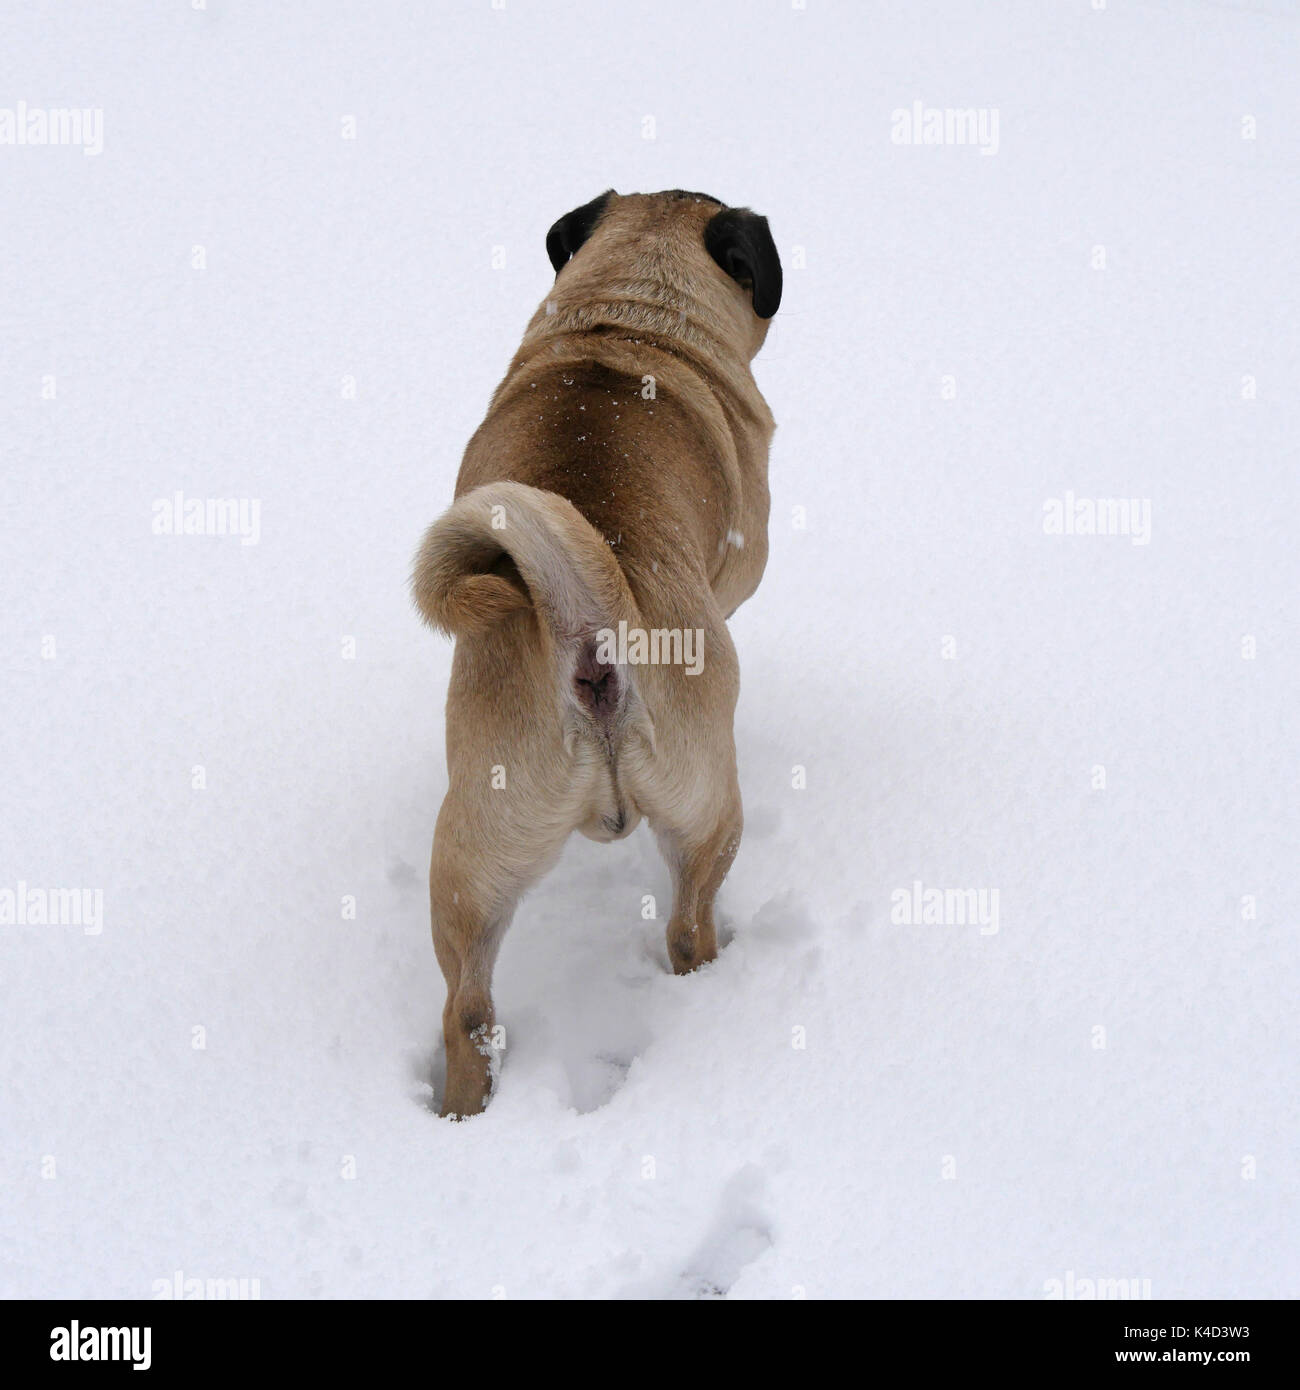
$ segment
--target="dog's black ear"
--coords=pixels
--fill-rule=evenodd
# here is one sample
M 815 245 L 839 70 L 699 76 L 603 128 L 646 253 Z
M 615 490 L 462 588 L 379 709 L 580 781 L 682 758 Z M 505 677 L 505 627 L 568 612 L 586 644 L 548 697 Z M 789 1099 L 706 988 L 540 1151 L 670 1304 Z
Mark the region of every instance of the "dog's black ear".
M 557 274 L 588 239 L 604 211 L 611 197 L 616 195 L 611 188 L 589 202 L 571 211 L 556 221 L 547 233 L 546 247 L 549 258 Z
M 744 208 L 726 208 L 711 219 L 705 228 L 705 245 L 715 262 L 742 287 L 751 289 L 754 311 L 759 318 L 769 319 L 776 313 L 781 300 L 783 281 L 781 264 L 766 218 Z

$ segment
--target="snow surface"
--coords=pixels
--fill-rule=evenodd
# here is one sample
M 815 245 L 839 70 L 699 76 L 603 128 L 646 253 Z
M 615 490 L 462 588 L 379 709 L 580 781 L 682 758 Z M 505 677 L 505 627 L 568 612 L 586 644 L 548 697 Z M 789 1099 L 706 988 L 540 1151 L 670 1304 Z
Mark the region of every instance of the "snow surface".
M 261 1296 L 1042 1297 L 1054 1278 L 1148 1278 L 1154 1297 L 1297 1295 L 1297 688 L 1298 16 L 1291 3 L 806 3 L 252 4 L 11 6 L 0 56 L 0 105 L 101 107 L 104 150 L 0 146 L 0 431 L 4 460 L 1 885 L 102 889 L 104 926 L 0 925 L 0 1294 L 150 1297 L 156 1280 L 256 1278 Z M 770 566 L 734 624 L 744 683 L 737 724 L 747 835 L 719 903 L 730 944 L 693 978 L 666 973 L 667 878 L 647 831 L 608 848 L 578 840 L 520 910 L 495 978 L 507 1060 L 489 1113 L 459 1126 L 434 1117 L 442 983 L 429 941 L 424 868 L 444 781 L 442 708 L 451 647 L 418 626 L 405 586 L 418 535 L 449 502 L 460 453 L 550 279 L 542 238 L 552 219 L 607 187 L 701 189 L 768 214 L 786 263 L 786 297 L 756 372 L 776 416 Z M 998 110 L 998 152 L 894 143 L 891 113 L 917 103 Z M 259 501 L 260 538 L 153 535 L 153 504 L 176 493 Z M 1151 499 L 1151 538 L 1046 534 L 1043 503 L 1066 495 Z M 999 890 L 998 929 L 894 922 L 893 893 L 914 884 Z

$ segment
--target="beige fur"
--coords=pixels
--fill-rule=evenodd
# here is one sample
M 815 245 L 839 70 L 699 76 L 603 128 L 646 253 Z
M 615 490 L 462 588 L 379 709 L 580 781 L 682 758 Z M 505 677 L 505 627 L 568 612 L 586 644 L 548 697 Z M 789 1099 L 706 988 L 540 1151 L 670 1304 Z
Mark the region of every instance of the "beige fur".
M 667 933 L 671 965 L 681 974 L 715 957 L 713 899 L 739 845 L 742 823 L 732 730 L 739 670 L 725 619 L 757 586 L 766 561 L 767 451 L 774 425 L 748 366 L 767 334 L 745 288 L 722 271 L 704 247 L 704 228 L 721 205 L 684 195 L 615 196 L 540 308 L 464 457 L 453 507 L 429 529 L 417 557 L 413 588 L 424 618 L 458 638 L 447 705 L 448 792 L 437 821 L 430 879 L 434 945 L 447 982 L 445 1116 L 481 1111 L 490 1092 L 493 1055 L 491 978 L 495 957 L 519 896 L 551 867 L 575 828 L 599 841 L 621 838 L 648 819 L 672 872 L 675 898 Z M 703 629 L 703 670 L 690 676 L 682 665 L 625 664 L 612 670 L 591 656 L 595 634 L 622 622 L 630 629 Z

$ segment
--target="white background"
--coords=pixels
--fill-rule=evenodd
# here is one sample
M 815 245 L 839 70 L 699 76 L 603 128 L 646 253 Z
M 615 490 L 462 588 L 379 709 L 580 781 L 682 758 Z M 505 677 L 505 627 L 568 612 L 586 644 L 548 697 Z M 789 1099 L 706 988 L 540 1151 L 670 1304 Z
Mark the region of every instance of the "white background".
M 1298 15 L 1286 0 L 925 4 L 635 3 L 255 4 L 11 5 L 0 50 L 0 105 L 101 107 L 104 151 L 0 146 L 0 407 L 3 664 L 0 884 L 103 889 L 104 928 L 0 925 L 0 1294 L 151 1296 L 155 1279 L 256 1277 L 262 1296 L 1042 1297 L 1051 1279 L 1148 1278 L 1153 1296 L 1297 1295 L 1297 433 Z M 460 453 L 551 277 L 542 242 L 553 219 L 608 187 L 698 189 L 768 215 L 786 265 L 786 297 L 755 371 L 776 415 L 770 564 L 762 588 L 733 621 L 744 685 L 736 723 L 748 830 L 720 902 L 730 945 L 697 977 L 666 973 L 667 878 L 647 831 L 609 848 L 578 841 L 519 911 L 496 976 L 509 1050 L 491 1111 L 458 1127 L 433 1116 L 442 985 L 428 937 L 425 866 L 444 779 L 441 708 L 451 649 L 417 624 L 405 583 L 419 533 L 449 502 Z M 913 104 L 998 110 L 999 151 L 893 144 L 890 113 Z M 174 494 L 259 500 L 261 539 L 153 535 L 152 503 Z M 1044 535 L 1043 503 L 1066 494 L 1151 499 L 1151 538 Z M 914 883 L 999 890 L 999 930 L 891 922 L 891 893 Z

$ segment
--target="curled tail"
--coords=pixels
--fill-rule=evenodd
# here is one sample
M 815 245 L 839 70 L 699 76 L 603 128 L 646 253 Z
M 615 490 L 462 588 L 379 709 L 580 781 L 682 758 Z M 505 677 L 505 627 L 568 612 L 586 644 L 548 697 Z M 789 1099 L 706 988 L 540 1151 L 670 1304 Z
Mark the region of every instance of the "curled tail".
M 602 736 L 611 747 L 631 715 L 645 716 L 631 686 L 627 668 L 602 659 L 607 654 L 600 633 L 639 624 L 637 607 L 622 571 L 607 542 L 568 500 L 550 491 L 503 480 L 481 486 L 461 497 L 426 533 L 415 559 L 411 590 L 427 623 L 453 636 L 484 632 L 518 612 L 532 608 L 551 634 L 559 668 L 557 674 L 564 705 L 580 716 L 578 725 Z

